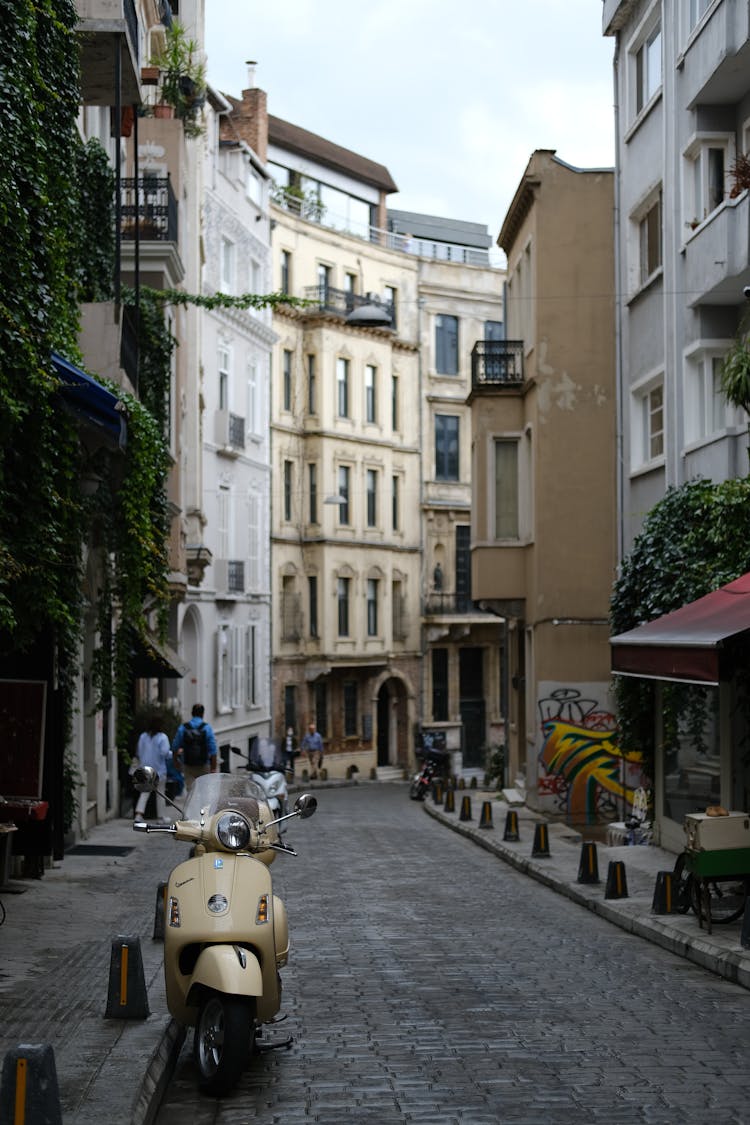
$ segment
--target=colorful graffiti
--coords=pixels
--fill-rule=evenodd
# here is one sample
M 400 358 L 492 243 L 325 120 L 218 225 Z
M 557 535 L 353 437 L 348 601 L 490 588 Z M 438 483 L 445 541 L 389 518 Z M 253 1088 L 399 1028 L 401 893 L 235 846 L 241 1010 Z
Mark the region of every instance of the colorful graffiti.
M 539 759 L 545 771 L 538 779 L 539 796 L 549 796 L 571 819 L 593 821 L 599 814 L 615 811 L 619 802 L 632 805 L 636 788 L 640 781 L 641 754 L 624 754 L 613 741 L 615 724 L 613 716 L 592 700 L 583 699 L 575 688 L 559 688 L 539 702 L 543 743 Z

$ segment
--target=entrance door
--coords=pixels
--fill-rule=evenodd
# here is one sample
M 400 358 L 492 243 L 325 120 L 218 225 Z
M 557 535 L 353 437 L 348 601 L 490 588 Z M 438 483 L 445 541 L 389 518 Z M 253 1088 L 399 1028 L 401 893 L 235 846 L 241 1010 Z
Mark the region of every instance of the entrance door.
M 387 684 L 383 684 L 380 689 L 377 701 L 377 766 L 389 766 L 390 722 L 390 696 Z
M 482 768 L 485 764 L 483 759 L 486 735 L 485 714 L 485 703 L 483 687 L 483 649 L 478 647 L 464 647 L 459 650 L 459 703 L 463 732 L 463 766 L 470 768 Z

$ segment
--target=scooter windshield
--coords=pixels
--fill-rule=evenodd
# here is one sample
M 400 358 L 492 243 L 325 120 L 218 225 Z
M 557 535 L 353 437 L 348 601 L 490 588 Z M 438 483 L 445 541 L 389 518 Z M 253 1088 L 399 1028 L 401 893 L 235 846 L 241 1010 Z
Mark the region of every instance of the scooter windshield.
M 239 797 L 251 797 L 265 805 L 266 796 L 262 788 L 245 774 L 211 773 L 197 777 L 192 786 L 183 810 L 183 819 L 196 821 L 200 820 L 201 812 L 205 811 L 206 815 L 212 815 L 225 807 L 230 800 Z

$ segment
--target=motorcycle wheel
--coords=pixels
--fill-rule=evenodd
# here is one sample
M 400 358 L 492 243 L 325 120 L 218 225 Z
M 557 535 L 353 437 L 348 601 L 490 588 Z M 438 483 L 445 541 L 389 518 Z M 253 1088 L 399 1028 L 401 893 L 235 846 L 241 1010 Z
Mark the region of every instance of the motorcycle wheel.
M 253 1005 L 246 1000 L 217 993 L 209 993 L 202 1004 L 195 1030 L 193 1050 L 195 1062 L 199 1073 L 199 1085 L 204 1093 L 220 1096 L 235 1087 L 248 1063 L 254 1043 L 254 1016 Z
M 425 787 L 419 778 L 417 778 L 412 782 L 409 793 L 410 800 L 423 800 L 425 795 Z

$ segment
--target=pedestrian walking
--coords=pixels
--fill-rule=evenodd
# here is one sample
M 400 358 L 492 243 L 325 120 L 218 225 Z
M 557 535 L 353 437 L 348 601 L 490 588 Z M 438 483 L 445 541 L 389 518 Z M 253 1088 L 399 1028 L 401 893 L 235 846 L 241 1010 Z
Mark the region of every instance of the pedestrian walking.
M 308 729 L 303 739 L 301 748 L 307 755 L 310 765 L 312 778 L 316 778 L 317 774 L 315 764 L 315 758 L 318 758 L 317 767 L 318 771 L 322 768 L 324 757 L 324 749 L 322 735 L 317 731 L 315 722 L 309 722 Z
M 149 721 L 147 730 L 141 733 L 138 740 L 136 753 L 139 765 L 152 767 L 158 775 L 158 788 L 155 793 L 157 818 L 161 820 L 167 820 L 164 793 L 168 769 L 172 756 L 167 735 L 163 732 L 163 721 L 159 715 L 154 715 Z M 150 790 L 139 794 L 134 811 L 134 818 L 140 819 L 145 813 L 150 795 Z
M 178 758 L 182 765 L 186 785 L 189 791 L 195 778 L 209 772 L 215 772 L 218 768 L 218 755 L 214 732 L 209 724 L 203 718 L 205 710 L 203 704 L 195 704 L 192 708 L 191 719 L 179 726 L 172 744 L 172 752 Z

